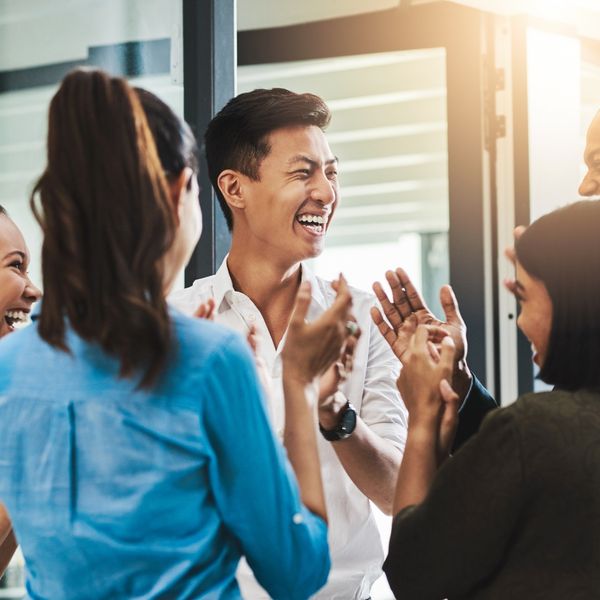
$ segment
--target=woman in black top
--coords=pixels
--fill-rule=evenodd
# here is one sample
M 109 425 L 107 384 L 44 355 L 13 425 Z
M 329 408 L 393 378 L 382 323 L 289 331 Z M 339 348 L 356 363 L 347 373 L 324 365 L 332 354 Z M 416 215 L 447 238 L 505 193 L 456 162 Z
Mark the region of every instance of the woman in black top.
M 480 431 L 454 456 L 445 460 L 456 421 L 456 397 L 449 385 L 454 351 L 452 342 L 444 337 L 439 353 L 429 339 L 438 334 L 421 325 L 411 340 L 408 357 L 398 384 L 410 414 L 407 443 L 397 485 L 389 553 L 384 569 L 397 598 L 414 599 L 585 599 L 600 598 L 600 237 L 600 201 L 581 201 L 547 214 L 530 225 L 516 243 L 516 280 L 512 288 L 521 306 L 518 326 L 532 343 L 533 359 L 540 368 L 539 378 L 555 387 L 553 392 L 526 394 L 509 407 L 492 412 L 485 420 Z

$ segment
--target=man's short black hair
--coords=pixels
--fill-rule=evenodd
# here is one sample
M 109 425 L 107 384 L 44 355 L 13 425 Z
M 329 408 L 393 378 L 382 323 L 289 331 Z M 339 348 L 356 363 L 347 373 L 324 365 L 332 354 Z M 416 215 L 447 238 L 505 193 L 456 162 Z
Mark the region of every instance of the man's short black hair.
M 220 173 L 226 169 L 236 170 L 256 181 L 259 179 L 259 169 L 261 161 L 268 155 L 270 148 L 267 138 L 270 133 L 280 128 L 299 125 L 306 126 L 313 125 L 325 130 L 331 116 L 328 107 L 320 97 L 309 93 L 298 94 L 282 88 L 259 89 L 239 95 L 228 102 L 224 107 L 210 122 L 204 138 L 209 177 L 216 193 L 230 230 L 234 227 L 231 211 L 218 187 L 217 180 Z
M 542 380 L 559 388 L 570 390 L 588 388 L 600 390 L 600 201 L 583 200 L 566 206 L 541 217 L 528 227 L 516 243 L 516 253 L 518 261 L 529 274 L 544 283 L 552 302 L 552 324 L 547 353 L 539 375 Z

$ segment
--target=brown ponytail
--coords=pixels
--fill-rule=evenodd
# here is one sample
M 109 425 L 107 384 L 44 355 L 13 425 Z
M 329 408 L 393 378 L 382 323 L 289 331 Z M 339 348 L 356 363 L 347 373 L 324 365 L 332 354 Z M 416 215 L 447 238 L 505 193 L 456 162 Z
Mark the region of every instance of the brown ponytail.
M 166 182 L 146 120 L 138 99 L 126 81 L 97 70 L 78 69 L 66 76 L 50 104 L 47 166 L 31 194 L 31 207 L 43 230 L 42 263 L 44 293 L 39 326 L 40 337 L 53 346 L 68 351 L 65 336 L 66 319 L 83 339 L 97 344 L 120 361 L 120 376 L 140 376 L 140 387 L 151 387 L 164 366 L 171 343 L 170 324 L 163 292 L 163 257 L 174 239 L 175 225 Z

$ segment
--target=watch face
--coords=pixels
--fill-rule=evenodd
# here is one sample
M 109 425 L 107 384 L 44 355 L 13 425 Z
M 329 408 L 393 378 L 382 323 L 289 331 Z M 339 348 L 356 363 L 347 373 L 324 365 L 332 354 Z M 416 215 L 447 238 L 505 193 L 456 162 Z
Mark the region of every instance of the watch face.
M 336 428 L 332 430 L 325 430 L 319 423 L 319 428 L 321 433 L 326 440 L 333 442 L 346 439 L 352 434 L 355 429 L 357 421 L 357 414 L 355 409 L 352 404 L 348 401 L 345 409 Z
M 346 437 L 353 433 L 356 426 L 357 417 L 356 412 L 353 406 L 350 404 L 342 416 L 341 422 L 339 427 L 340 433 L 344 433 Z

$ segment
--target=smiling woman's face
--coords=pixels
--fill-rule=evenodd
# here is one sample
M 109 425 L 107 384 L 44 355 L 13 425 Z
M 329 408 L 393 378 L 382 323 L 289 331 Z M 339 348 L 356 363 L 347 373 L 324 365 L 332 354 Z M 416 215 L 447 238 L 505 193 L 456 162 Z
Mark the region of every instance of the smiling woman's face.
M 41 293 L 31 282 L 28 277 L 29 253 L 23 237 L 20 231 L 10 218 L 0 213 L 0 338 L 12 331 L 16 323 L 26 322 L 33 303 L 40 298 Z
M 519 327 L 531 343 L 533 355 L 533 361 L 540 367 L 544 364 L 547 354 L 552 324 L 552 315 L 553 311 L 552 302 L 545 285 L 541 280 L 533 278 L 517 261 L 516 268 L 516 288 L 515 295 L 521 307 L 520 313 L 517 323 Z

